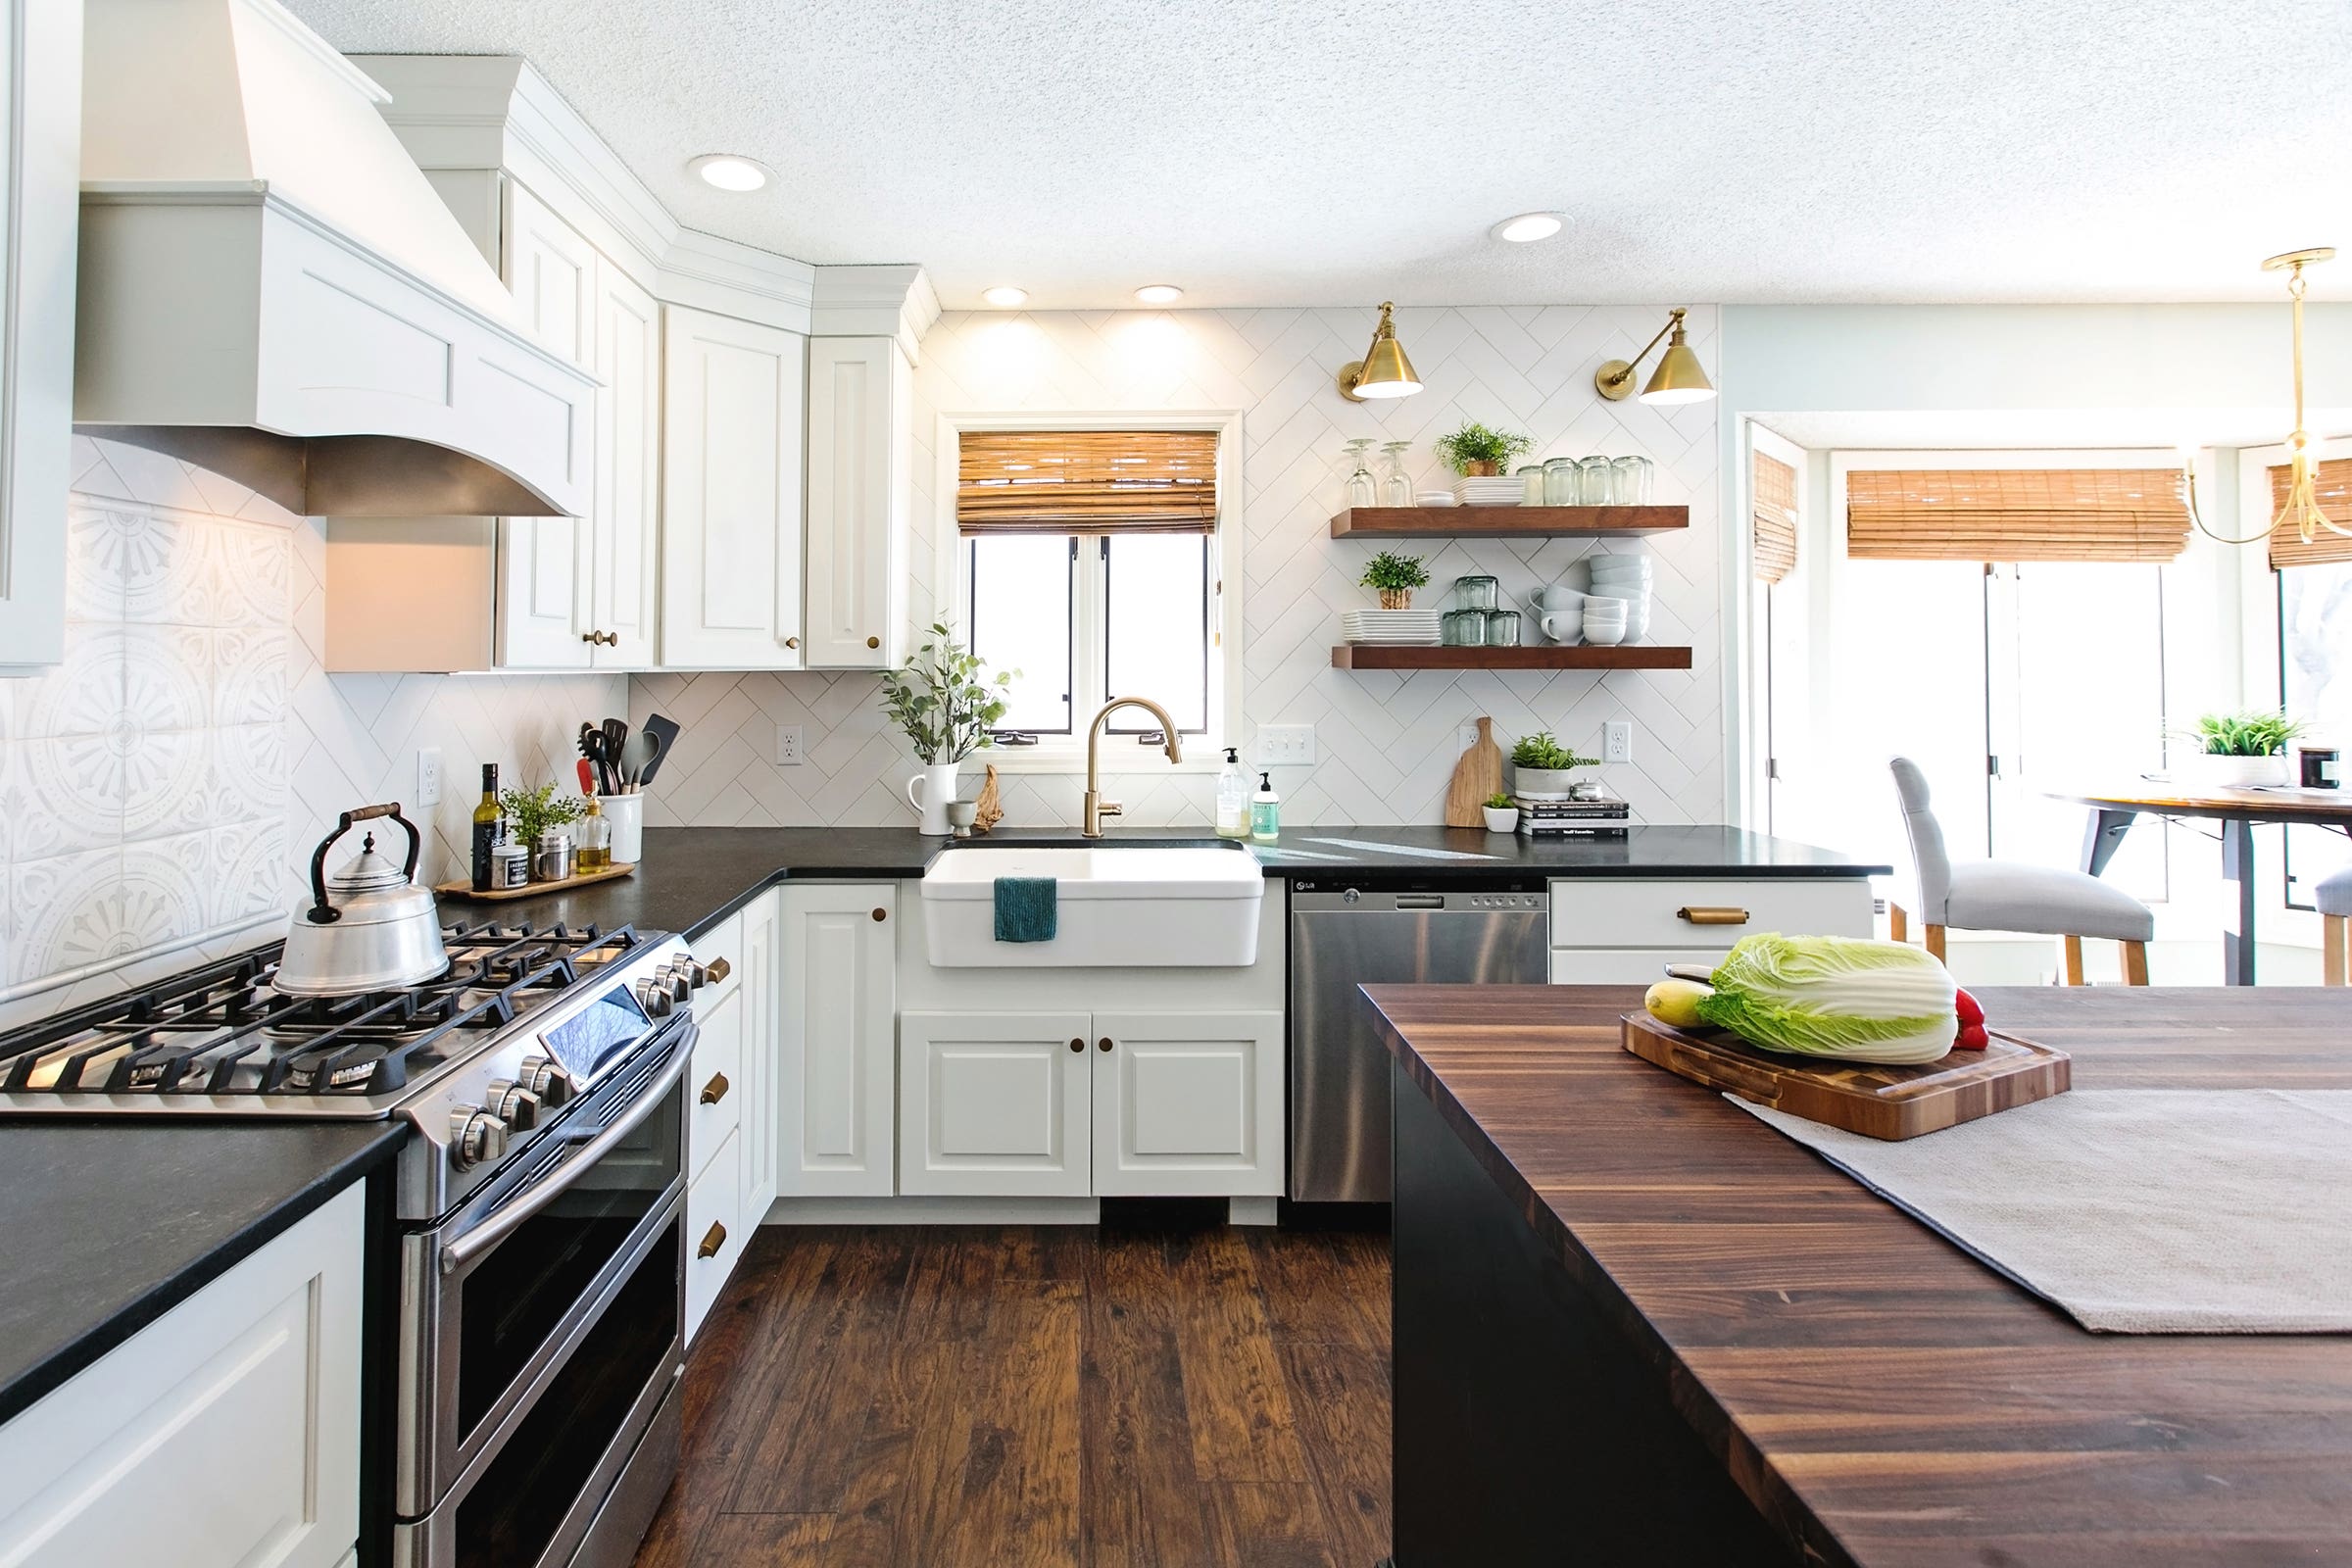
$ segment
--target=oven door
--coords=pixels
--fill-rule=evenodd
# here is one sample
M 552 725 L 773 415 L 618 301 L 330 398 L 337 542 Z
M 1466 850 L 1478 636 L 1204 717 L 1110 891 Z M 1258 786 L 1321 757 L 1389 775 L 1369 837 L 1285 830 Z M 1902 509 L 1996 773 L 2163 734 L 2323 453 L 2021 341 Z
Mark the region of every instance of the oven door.
M 525 1430 L 542 1451 L 522 1456 L 534 1492 L 583 1482 L 609 1445 L 643 1428 L 638 1395 L 665 1388 L 682 1362 L 684 1093 L 681 1083 L 698 1032 L 689 1013 L 666 1025 L 628 1067 L 586 1097 L 520 1161 L 440 1224 L 403 1238 L 396 1511 L 405 1520 L 426 1515 L 509 1465 L 502 1455 Z M 488 1552 L 493 1532 L 484 1532 L 462 1560 L 484 1564 L 536 1564 L 537 1553 Z M 550 1507 L 560 1520 L 573 1499 L 568 1490 L 562 1498 L 509 1496 L 517 1507 Z

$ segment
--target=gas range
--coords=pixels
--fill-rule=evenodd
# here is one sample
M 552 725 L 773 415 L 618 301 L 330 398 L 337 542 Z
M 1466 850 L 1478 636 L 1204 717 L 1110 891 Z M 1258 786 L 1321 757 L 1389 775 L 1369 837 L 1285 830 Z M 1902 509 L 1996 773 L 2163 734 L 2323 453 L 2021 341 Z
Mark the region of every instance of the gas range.
M 262 947 L 0 1037 L 0 1116 L 173 1116 L 406 1119 L 416 1134 L 400 1152 L 397 1208 L 404 1221 L 438 1217 L 526 1155 L 572 1101 L 626 1069 L 710 976 L 674 934 L 489 922 L 443 929 L 451 965 L 442 976 L 416 985 L 336 997 L 290 996 L 272 988 L 279 946 Z

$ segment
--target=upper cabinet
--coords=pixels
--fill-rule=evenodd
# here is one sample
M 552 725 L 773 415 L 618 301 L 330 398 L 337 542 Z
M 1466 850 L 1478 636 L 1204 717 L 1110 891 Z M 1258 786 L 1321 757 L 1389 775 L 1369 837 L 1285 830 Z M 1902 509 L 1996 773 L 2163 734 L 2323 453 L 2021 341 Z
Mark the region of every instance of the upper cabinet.
M 911 369 L 898 342 L 892 337 L 812 338 L 808 350 L 806 660 L 813 668 L 894 668 L 904 658 L 908 493 L 911 456 Z
M 0 329 L 10 347 L 0 371 L 0 671 L 24 672 L 60 662 L 63 655 L 66 515 L 72 431 L 79 163 L 82 17 L 79 0 L 0 0 L 7 24 L 0 35 L 0 91 L 5 93 L 6 157 L 0 161 L 9 223 L 0 257 Z
M 802 334 L 693 309 L 664 307 L 661 662 L 667 666 L 749 669 L 802 667 L 803 410 L 808 339 Z
M 600 645 L 587 640 L 581 621 L 591 591 L 591 543 L 596 517 L 502 517 L 497 528 L 499 662 L 502 665 L 546 668 L 589 667 Z M 544 346 L 581 368 L 594 369 L 598 258 L 595 249 L 518 182 L 507 182 L 502 226 L 502 272 L 514 294 L 516 318 Z M 602 393 L 596 420 L 601 435 L 606 419 Z
M 590 541 L 589 634 L 594 664 L 640 668 L 654 663 L 659 607 L 659 524 L 661 498 L 661 309 L 655 298 L 608 259 L 599 258 L 595 303 L 595 371 L 604 384 L 599 396 L 595 524 Z

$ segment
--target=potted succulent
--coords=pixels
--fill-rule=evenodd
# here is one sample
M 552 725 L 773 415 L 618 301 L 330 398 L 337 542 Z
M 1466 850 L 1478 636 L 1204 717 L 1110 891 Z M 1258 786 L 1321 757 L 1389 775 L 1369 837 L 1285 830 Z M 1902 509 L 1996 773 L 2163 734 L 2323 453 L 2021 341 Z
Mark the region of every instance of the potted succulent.
M 1482 808 L 1488 832 L 1495 833 L 1513 833 L 1516 829 L 1520 813 L 1510 795 L 1498 792 L 1484 802 Z
M 1572 769 L 1597 764 L 1598 759 L 1582 757 L 1557 742 L 1547 731 L 1521 737 L 1510 754 L 1516 791 L 1522 797 L 1544 795 L 1566 797 L 1573 783 Z
M 1500 475 L 1511 462 L 1532 450 L 1532 438 L 1522 433 L 1498 432 L 1475 420 L 1438 439 L 1434 445 L 1441 460 L 1460 477 Z
M 1430 578 L 1421 557 L 1409 557 L 1384 551 L 1370 559 L 1358 583 L 1376 589 L 1382 609 L 1400 610 L 1410 608 L 1413 590 L 1428 584 Z
M 992 742 L 990 730 L 1007 711 L 1007 688 L 1019 670 L 1002 671 L 990 678 L 981 660 L 955 639 L 948 624 L 934 623 L 928 639 L 902 669 L 884 672 L 882 679 L 884 711 L 908 737 L 926 771 L 907 780 L 906 796 L 920 813 L 920 831 L 941 836 L 952 831 L 946 808 L 956 798 L 959 761 Z
M 2287 744 L 2305 728 L 2299 721 L 2290 720 L 2280 711 L 2250 710 L 2233 713 L 2208 713 L 2201 715 L 2193 729 L 2181 733 L 2196 744 L 2196 752 L 2182 772 L 2190 782 L 2211 786 L 2281 785 L 2288 782 Z

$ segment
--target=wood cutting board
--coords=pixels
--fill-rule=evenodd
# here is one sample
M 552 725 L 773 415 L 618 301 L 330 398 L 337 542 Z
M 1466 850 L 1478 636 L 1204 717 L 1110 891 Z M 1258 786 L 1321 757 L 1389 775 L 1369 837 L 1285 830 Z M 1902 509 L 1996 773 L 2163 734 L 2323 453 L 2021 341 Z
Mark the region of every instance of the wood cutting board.
M 1937 1061 L 1913 1065 L 1833 1064 L 1763 1051 L 1719 1028 L 1680 1029 L 1640 1011 L 1622 1017 L 1622 1039 L 1625 1050 L 1679 1076 L 1815 1122 L 1888 1141 L 1909 1139 L 2059 1094 L 2071 1087 L 2071 1059 L 2066 1053 L 1992 1029 L 1984 1052 L 1954 1051 Z
M 1500 792 L 1502 756 L 1492 737 L 1492 718 L 1482 715 L 1476 720 L 1478 740 L 1462 754 L 1449 780 L 1444 821 L 1449 827 L 1484 827 L 1482 808 L 1488 799 Z
M 432 891 L 440 897 L 491 903 L 548 895 L 568 889 L 612 880 L 632 874 L 636 867 L 635 862 L 615 864 L 554 882 L 531 882 L 520 888 L 477 891 L 466 880 L 436 885 Z

